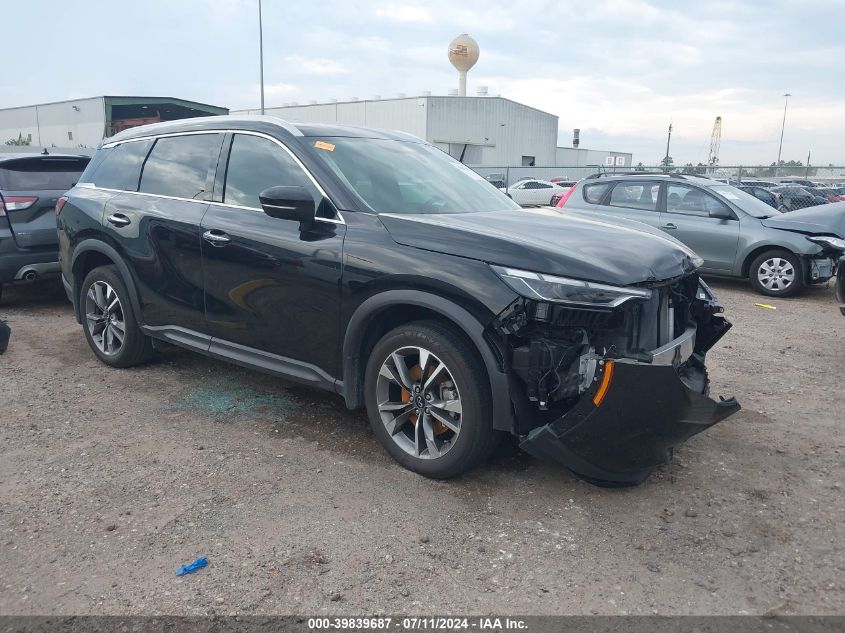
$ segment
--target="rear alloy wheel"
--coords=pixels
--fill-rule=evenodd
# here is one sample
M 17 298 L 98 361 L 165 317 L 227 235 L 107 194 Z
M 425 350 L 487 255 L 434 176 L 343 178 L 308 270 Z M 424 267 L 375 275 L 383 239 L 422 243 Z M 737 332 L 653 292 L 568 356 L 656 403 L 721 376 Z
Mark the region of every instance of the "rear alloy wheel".
M 757 291 L 769 296 L 781 297 L 796 294 L 803 286 L 803 273 L 798 258 L 792 254 L 785 251 L 768 251 L 756 258 L 752 263 L 749 270 L 749 276 L 752 284 Z
M 129 367 L 147 361 L 152 354 L 151 339 L 141 332 L 131 306 L 127 290 L 115 266 L 104 266 L 91 271 L 84 280 L 80 295 L 80 306 L 83 313 L 83 328 L 90 347 L 97 357 L 107 364 L 116 367 Z
M 449 478 L 468 470 L 489 455 L 498 437 L 492 428 L 490 391 L 484 367 L 476 351 L 465 338 L 450 328 L 435 322 L 417 322 L 400 327 L 390 332 L 375 346 L 368 362 L 365 379 L 365 398 L 370 421 L 374 432 L 389 453 L 406 468 L 432 478 Z

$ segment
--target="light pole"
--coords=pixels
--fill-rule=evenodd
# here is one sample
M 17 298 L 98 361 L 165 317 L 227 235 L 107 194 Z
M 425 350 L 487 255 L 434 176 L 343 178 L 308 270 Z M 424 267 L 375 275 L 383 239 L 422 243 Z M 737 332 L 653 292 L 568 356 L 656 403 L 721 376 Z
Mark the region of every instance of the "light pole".
M 782 127 L 779 146 L 778 156 L 775 171 L 775 176 L 777 176 L 780 165 L 782 148 L 783 139 L 785 126 L 785 121 L 786 113 L 788 102 L 788 98 L 793 95 L 786 93 L 782 96 L 784 96 L 785 100 L 783 116 Z
M 664 163 L 664 170 L 668 172 L 669 170 L 669 161 L 670 143 L 672 131 L 672 123 L 670 122 L 668 129 L 667 143 L 666 148 L 666 152 L 663 163 Z
M 263 34 L 262 11 L 262 4 L 261 0 L 258 0 L 259 30 L 260 67 L 260 111 L 262 115 L 265 114 L 264 75 L 263 60 Z

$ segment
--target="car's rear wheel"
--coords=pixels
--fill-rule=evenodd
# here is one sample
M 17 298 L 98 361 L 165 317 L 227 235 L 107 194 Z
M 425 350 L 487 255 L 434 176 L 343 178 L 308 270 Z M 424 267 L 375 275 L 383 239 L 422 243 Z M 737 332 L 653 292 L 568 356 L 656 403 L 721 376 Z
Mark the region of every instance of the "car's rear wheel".
M 375 346 L 368 360 L 365 377 L 365 398 L 369 419 L 374 432 L 387 451 L 404 467 L 431 478 L 450 478 L 467 471 L 489 456 L 498 438 L 492 427 L 490 388 L 482 361 L 472 344 L 453 328 L 436 322 L 422 321 L 401 326 L 386 334 Z
M 153 353 L 151 339 L 140 330 L 130 302 L 128 292 L 115 266 L 104 266 L 93 269 L 86 277 L 80 291 L 80 304 L 83 315 L 83 327 L 87 341 L 95 355 L 106 364 L 121 368 L 133 366 L 147 361 Z
M 766 296 L 781 297 L 794 295 L 802 289 L 804 285 L 803 271 L 798 257 L 788 251 L 780 250 L 773 250 L 761 253 L 751 264 L 749 270 L 749 278 L 754 289 Z

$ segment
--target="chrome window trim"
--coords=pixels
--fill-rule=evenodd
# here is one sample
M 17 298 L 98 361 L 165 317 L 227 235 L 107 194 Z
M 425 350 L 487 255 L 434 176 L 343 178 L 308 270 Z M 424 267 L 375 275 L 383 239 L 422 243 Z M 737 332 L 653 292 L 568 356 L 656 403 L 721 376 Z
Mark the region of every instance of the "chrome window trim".
M 324 198 L 328 199 L 334 205 L 337 218 L 329 218 L 315 217 L 315 221 L 337 224 L 346 224 L 344 219 L 337 206 L 313 175 L 293 152 L 281 141 L 265 133 L 250 130 L 228 129 L 221 130 L 203 130 L 180 132 L 164 133 L 111 142 L 101 145 L 102 150 L 126 143 L 172 137 L 206 134 L 224 134 L 228 133 L 249 135 L 266 139 L 276 144 L 286 152 L 302 170 Z M 202 203 L 248 210 L 263 212 L 264 209 L 214 201 L 191 199 L 137 191 L 129 191 L 98 187 L 92 183 L 77 183 L 76 186 L 116 192 L 151 196 L 160 198 Z

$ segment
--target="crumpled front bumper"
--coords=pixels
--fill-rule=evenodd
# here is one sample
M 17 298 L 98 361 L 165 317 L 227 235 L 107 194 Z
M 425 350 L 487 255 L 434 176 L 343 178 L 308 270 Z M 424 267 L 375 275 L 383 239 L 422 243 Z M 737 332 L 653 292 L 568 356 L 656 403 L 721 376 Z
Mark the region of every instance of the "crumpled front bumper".
M 558 461 L 582 478 L 598 485 L 615 486 L 635 485 L 643 481 L 655 467 L 668 461 L 673 447 L 735 413 L 741 407 L 733 398 L 716 402 L 703 394 L 707 389 L 706 370 L 695 355 L 677 368 L 672 364 L 649 364 L 627 359 L 605 362 L 597 380 L 572 409 L 555 421 L 532 430 L 522 438 L 521 448 L 533 455 Z M 597 395 L 606 382 L 603 398 L 596 405 Z M 606 381 L 605 375 L 612 364 L 611 377 Z

